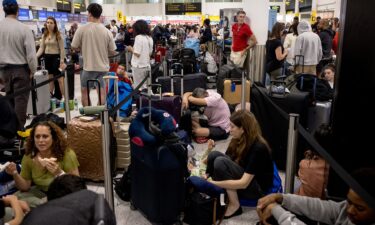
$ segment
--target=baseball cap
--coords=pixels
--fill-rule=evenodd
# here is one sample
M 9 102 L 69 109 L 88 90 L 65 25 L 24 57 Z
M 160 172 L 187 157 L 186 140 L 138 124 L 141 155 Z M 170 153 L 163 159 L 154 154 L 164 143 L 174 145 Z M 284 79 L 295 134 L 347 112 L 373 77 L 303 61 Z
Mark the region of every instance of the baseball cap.
M 15 0 L 3 0 L 3 4 L 2 2 L 3 7 L 13 5 L 18 5 L 17 1 Z

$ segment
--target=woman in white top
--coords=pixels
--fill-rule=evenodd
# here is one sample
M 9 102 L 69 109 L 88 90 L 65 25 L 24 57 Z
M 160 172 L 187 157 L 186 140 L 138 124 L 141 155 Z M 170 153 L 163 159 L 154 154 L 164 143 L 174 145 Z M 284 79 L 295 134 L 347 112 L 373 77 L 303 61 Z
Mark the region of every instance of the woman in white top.
M 151 70 L 150 57 L 153 51 L 153 40 L 151 36 L 151 32 L 149 27 L 146 21 L 142 20 L 137 20 L 133 25 L 134 34 L 135 38 L 134 45 L 133 47 L 129 46 L 127 48 L 128 51 L 132 52 L 132 57 L 131 62 L 134 84 L 134 88 L 140 84 L 142 80 L 146 77 L 147 71 Z M 147 82 L 145 82 L 140 89 L 147 89 Z
M 293 66 L 294 64 L 294 53 L 295 43 L 298 36 L 298 29 L 297 31 L 298 22 L 291 25 L 291 29 L 293 32 L 286 35 L 283 45 L 284 49 L 288 49 L 288 54 L 286 60 L 288 64 Z
M 49 78 L 60 74 L 59 68 L 65 68 L 64 60 L 65 56 L 64 41 L 57 27 L 56 20 L 52 17 L 48 17 L 46 23 L 46 28 L 43 35 L 41 42 L 40 47 L 37 53 L 37 57 L 44 55 L 45 61 L 45 66 L 49 74 Z M 61 76 L 58 80 L 59 85 L 62 96 L 64 96 L 64 78 Z M 55 89 L 54 82 L 49 82 L 51 95 L 53 95 L 54 89 Z

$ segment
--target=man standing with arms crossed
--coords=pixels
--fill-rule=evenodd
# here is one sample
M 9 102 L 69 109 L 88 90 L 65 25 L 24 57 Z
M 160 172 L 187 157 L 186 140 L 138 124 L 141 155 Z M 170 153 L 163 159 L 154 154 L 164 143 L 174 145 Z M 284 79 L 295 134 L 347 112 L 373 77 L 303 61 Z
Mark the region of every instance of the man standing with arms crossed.
M 109 55 L 115 54 L 116 45 L 115 44 L 112 33 L 100 23 L 100 18 L 102 11 L 102 6 L 96 3 L 92 3 L 87 7 L 88 15 L 88 19 L 89 23 L 83 26 L 79 27 L 75 34 L 71 45 L 72 49 L 80 49 L 82 53 L 84 64 L 83 71 L 81 77 L 81 86 L 82 106 L 88 106 L 88 102 L 87 87 L 87 80 L 92 79 L 99 79 L 101 86 L 101 101 L 104 105 L 105 97 L 105 93 L 104 89 L 105 83 L 103 78 L 109 70 Z
M 237 12 L 237 23 L 232 26 L 232 41 L 231 54 L 230 58 L 236 66 L 240 67 L 244 67 L 244 63 L 249 49 L 253 47 L 257 44 L 257 40 L 251 29 L 249 25 L 244 22 L 246 15 L 245 11 L 241 10 Z M 250 39 L 250 44 L 249 42 Z
M 0 77 L 4 82 L 7 95 L 17 92 L 25 88 L 28 88 L 32 85 L 30 81 L 37 68 L 36 47 L 34 38 L 32 32 L 27 25 L 23 24 L 17 20 L 18 12 L 19 8 L 16 0 L 3 0 L 3 8 L 6 17 L 0 23 Z M 28 101 L 30 92 L 26 92 L 15 97 L 11 102 L 14 107 L 16 113 L 19 121 L 19 129 L 23 128 L 26 121 L 26 114 Z

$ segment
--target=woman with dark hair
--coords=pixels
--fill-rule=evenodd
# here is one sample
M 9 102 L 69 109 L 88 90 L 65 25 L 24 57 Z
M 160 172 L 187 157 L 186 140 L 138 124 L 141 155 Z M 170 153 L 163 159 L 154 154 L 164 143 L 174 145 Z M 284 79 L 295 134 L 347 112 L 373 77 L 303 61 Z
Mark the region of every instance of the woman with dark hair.
M 202 34 L 200 38 L 200 44 L 204 44 L 210 41 L 212 41 L 212 33 L 210 25 L 210 19 L 205 19 L 203 25 Z
M 288 53 L 286 59 L 287 63 L 290 65 L 294 65 L 294 49 L 296 40 L 298 36 L 298 29 L 297 31 L 298 21 L 297 23 L 293 23 L 291 26 L 292 33 L 287 34 L 284 41 L 283 45 L 284 49 L 288 49 Z
M 281 41 L 281 37 L 283 33 L 285 27 L 284 23 L 277 22 L 273 27 L 271 33 L 270 38 L 266 43 L 266 71 L 270 76 L 271 80 L 276 80 L 278 76 L 282 76 L 282 69 L 283 61 L 286 57 L 288 54 L 288 50 L 284 50 L 284 48 Z
M 153 51 L 153 40 L 151 36 L 151 32 L 149 27 L 146 21 L 142 20 L 137 20 L 133 25 L 134 34 L 135 38 L 134 45 L 133 47 L 129 46 L 128 45 L 127 50 L 133 53 L 131 61 L 134 83 L 134 87 L 138 86 L 138 84 L 146 77 L 148 69 L 150 71 L 150 57 Z M 147 85 L 148 84 L 144 83 L 140 89 L 147 89 Z
M 37 53 L 38 58 L 44 55 L 46 68 L 49 74 L 49 78 L 54 78 L 52 77 L 60 74 L 59 68 L 65 68 L 64 60 L 65 56 L 64 41 L 58 29 L 57 24 L 55 18 L 48 16 L 46 23 L 46 28 L 43 35 L 41 42 L 40 47 Z M 64 95 L 64 78 L 60 77 L 58 80 L 59 85 L 62 97 Z M 52 97 L 55 88 L 54 86 L 54 82 L 50 82 L 50 92 Z
M 16 164 L 12 162 L 7 166 L 6 171 L 8 174 L 13 175 L 16 186 L 20 191 L 16 193 L 20 200 L 25 200 L 32 208 L 42 203 L 49 186 L 55 177 L 62 175 L 66 173 L 79 176 L 78 168 L 79 164 L 75 152 L 67 147 L 67 142 L 62 130 L 55 124 L 49 121 L 43 121 L 35 124 L 32 129 L 29 137 L 26 143 L 26 151 L 21 164 L 21 173 L 19 174 L 16 168 Z
M 273 164 L 269 145 L 262 136 L 260 127 L 255 117 L 252 113 L 242 110 L 234 112 L 230 118 L 230 131 L 232 139 L 225 154 L 217 151 L 211 152 L 208 156 L 206 173 L 208 177 L 212 176 L 212 183 L 226 190 L 229 200 L 227 209 L 224 218 L 228 218 L 242 214 L 242 209 L 239 202 L 239 198 L 256 199 L 262 197 L 272 185 L 273 177 Z

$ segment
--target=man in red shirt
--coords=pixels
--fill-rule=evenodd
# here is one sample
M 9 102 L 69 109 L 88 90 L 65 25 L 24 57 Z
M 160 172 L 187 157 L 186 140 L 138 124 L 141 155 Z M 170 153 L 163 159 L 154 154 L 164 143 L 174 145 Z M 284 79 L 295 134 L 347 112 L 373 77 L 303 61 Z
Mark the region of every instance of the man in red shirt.
M 240 67 L 242 67 L 246 58 L 248 52 L 247 50 L 253 47 L 257 44 L 257 42 L 256 38 L 248 24 L 244 22 L 246 15 L 245 11 L 241 10 L 237 12 L 237 23 L 232 26 L 232 46 L 231 59 L 233 63 Z

